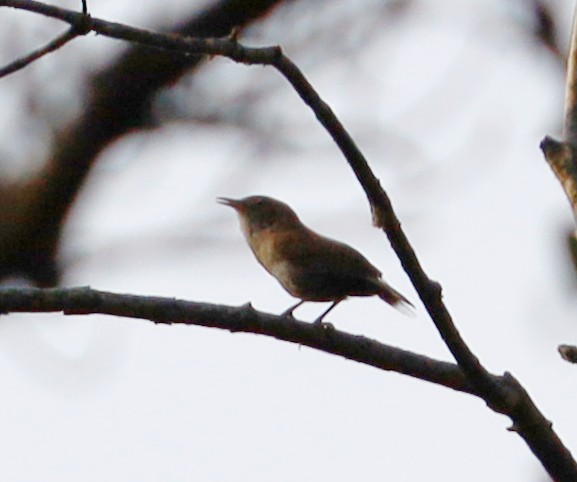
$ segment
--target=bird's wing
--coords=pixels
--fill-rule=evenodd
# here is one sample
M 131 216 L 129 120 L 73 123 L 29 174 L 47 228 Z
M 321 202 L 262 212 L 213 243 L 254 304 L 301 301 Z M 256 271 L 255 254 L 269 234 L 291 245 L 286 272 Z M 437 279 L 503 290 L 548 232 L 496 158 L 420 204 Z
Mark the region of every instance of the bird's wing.
M 381 272 L 375 267 L 359 252 L 353 248 L 345 244 L 317 234 L 307 229 L 306 238 L 294 237 L 284 244 L 283 255 L 294 264 L 312 267 L 321 271 L 329 270 L 346 274 L 353 272 L 363 276 L 371 276 L 377 278 L 381 276 Z
M 351 247 L 344 244 L 319 235 L 311 231 L 307 231 L 304 235 L 288 234 L 282 242 L 281 255 L 291 269 L 293 278 L 300 291 L 299 295 L 304 299 L 315 300 L 332 300 L 352 295 L 362 296 L 375 294 L 382 289 L 379 281 L 381 273 L 361 254 Z

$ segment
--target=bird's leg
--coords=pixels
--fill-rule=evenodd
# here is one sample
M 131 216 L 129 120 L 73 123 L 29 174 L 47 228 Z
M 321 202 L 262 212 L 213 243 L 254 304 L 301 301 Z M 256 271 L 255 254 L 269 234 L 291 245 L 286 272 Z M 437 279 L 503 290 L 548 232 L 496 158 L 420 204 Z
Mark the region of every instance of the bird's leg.
M 300 306 L 306 301 L 304 300 L 299 301 L 299 302 L 292 306 L 282 313 L 281 314 L 280 316 L 293 316 L 293 311 Z
M 315 324 L 322 324 L 322 321 L 326 315 L 338 305 L 342 300 L 343 299 L 334 301 L 332 305 L 325 311 L 315 320 L 314 321 Z

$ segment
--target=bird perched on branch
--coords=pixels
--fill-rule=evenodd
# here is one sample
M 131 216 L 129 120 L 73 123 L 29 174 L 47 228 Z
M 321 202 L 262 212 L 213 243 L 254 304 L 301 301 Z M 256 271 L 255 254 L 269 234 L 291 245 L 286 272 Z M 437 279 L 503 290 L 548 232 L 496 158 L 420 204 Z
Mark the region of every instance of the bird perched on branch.
M 320 235 L 306 227 L 288 205 L 272 198 L 263 196 L 251 196 L 238 200 L 227 198 L 218 198 L 219 202 L 235 209 L 239 217 L 243 233 L 253 253 L 266 270 L 278 280 L 285 290 L 301 301 L 285 311 L 282 315 L 292 315 L 293 311 L 305 302 L 332 302 L 331 306 L 316 319 L 318 323 L 338 304 L 350 296 L 378 296 L 391 305 L 398 308 L 404 305 L 413 306 L 407 299 L 381 279 L 381 272 L 375 267 L 359 252 L 347 245 Z

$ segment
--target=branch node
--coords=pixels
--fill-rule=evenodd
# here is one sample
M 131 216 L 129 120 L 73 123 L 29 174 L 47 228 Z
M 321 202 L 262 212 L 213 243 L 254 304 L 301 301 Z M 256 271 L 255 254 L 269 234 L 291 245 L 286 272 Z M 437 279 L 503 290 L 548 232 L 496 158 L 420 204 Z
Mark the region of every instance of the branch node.
M 564 189 L 565 193 L 569 200 L 576 218 L 577 216 L 577 157 L 575 154 L 575 147 L 571 144 L 567 142 L 560 142 L 548 136 L 546 136 L 540 144 L 540 147 L 543 152 L 547 162 Z
M 70 32 L 75 35 L 80 36 L 86 35 L 92 31 L 92 18 L 90 14 L 84 11 L 83 7 L 83 13 L 79 21 L 75 24 L 70 27 Z
M 371 201 L 370 204 L 372 223 L 374 227 L 385 230 L 385 232 L 389 233 L 401 230 L 400 229 L 400 223 L 396 217 L 392 216 L 390 211 L 384 206 L 380 203 Z
M 512 432 L 518 433 L 519 431 L 519 427 L 517 423 L 515 422 L 509 427 L 507 427 L 507 431 Z
M 229 34 L 226 38 L 231 41 L 235 43 L 238 43 L 238 41 L 240 33 L 240 28 L 237 26 L 236 26 L 232 28 Z
M 573 364 L 577 364 L 577 346 L 571 345 L 563 344 L 558 346 L 558 351 L 563 359 Z
M 443 296 L 443 290 L 442 285 L 438 282 L 434 280 L 429 280 L 429 284 L 428 289 L 429 289 L 431 293 L 436 299 L 441 300 Z
M 550 136 L 546 136 L 541 142 L 539 147 L 543 152 L 548 162 L 560 162 L 561 159 L 565 159 L 570 156 L 570 144 L 555 139 Z

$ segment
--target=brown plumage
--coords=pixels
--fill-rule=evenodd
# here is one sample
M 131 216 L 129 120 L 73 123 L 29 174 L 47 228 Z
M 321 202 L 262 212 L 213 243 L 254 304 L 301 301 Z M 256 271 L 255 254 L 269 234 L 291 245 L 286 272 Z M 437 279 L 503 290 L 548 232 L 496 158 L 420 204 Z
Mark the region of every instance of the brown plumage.
M 406 298 L 381 279 L 381 272 L 375 267 L 359 252 L 347 245 L 320 235 L 306 227 L 288 205 L 272 198 L 263 196 L 251 196 L 240 200 L 219 197 L 219 202 L 235 209 L 239 216 L 243 233 L 250 247 L 257 259 L 269 273 L 273 275 L 290 294 L 302 300 L 287 310 L 284 314 L 291 314 L 295 308 L 308 301 L 334 303 L 315 321 L 320 322 L 335 306 L 349 296 L 377 296 L 396 308 L 405 305 L 413 306 Z

